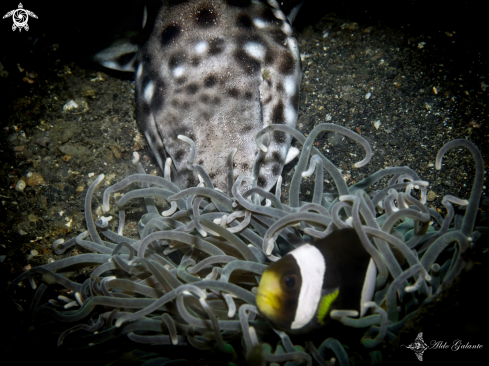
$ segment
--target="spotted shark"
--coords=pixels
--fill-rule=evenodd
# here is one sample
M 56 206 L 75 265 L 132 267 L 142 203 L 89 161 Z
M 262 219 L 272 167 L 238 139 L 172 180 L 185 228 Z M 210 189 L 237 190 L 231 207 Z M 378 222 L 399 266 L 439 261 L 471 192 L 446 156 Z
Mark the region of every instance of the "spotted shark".
M 162 170 L 167 156 L 172 158 L 172 180 L 182 188 L 197 185 L 199 181 L 195 172 L 187 168 L 190 146 L 179 139 L 179 135 L 187 136 L 195 142 L 195 164 L 200 164 L 209 175 L 215 188 L 227 192 L 227 175 L 226 160 L 233 148 L 237 149 L 233 159 L 234 179 L 241 175 L 251 176 L 253 171 L 258 173 L 255 184 L 267 190 L 272 188 L 281 174 L 284 165 L 298 154 L 298 150 L 290 147 L 291 137 L 284 132 L 275 131 L 268 136 L 268 150 L 265 155 L 256 145 L 255 136 L 263 128 L 273 124 L 281 124 L 295 128 L 298 116 L 300 80 L 302 76 L 298 45 L 291 23 L 301 3 L 293 4 L 287 17 L 275 0 L 262 1 L 252 0 L 202 0 L 191 1 L 163 0 L 154 17 L 145 9 L 143 29 L 149 37 L 137 46 L 122 42 L 95 55 L 95 60 L 107 67 L 125 71 L 135 71 L 137 120 Z M 254 167 L 257 155 L 259 159 Z

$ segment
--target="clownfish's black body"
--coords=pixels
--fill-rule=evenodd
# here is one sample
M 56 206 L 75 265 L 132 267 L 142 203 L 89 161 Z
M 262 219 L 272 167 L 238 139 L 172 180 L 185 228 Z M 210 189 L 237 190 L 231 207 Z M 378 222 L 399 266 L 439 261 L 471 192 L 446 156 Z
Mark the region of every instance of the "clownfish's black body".
M 270 265 L 264 272 L 258 288 L 256 300 L 259 311 L 273 326 L 293 334 L 305 333 L 318 328 L 329 320 L 329 315 L 332 309 L 354 310 L 363 315 L 365 309 L 362 305 L 365 301 L 369 301 L 373 295 L 373 288 L 369 287 L 376 275 L 376 271 L 370 256 L 364 248 L 354 229 L 341 229 L 333 232 L 325 238 L 317 241 L 312 244 L 305 244 L 295 249 L 276 262 Z

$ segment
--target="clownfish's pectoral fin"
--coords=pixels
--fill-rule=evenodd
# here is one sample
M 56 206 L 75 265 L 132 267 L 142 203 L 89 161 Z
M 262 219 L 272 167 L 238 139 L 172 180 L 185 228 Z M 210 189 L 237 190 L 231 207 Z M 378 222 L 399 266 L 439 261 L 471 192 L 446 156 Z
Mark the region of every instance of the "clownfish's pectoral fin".
M 372 301 L 375 292 L 377 273 L 377 269 L 375 264 L 372 258 L 371 258 L 368 266 L 362 290 L 360 304 L 360 317 L 364 316 L 368 309 L 368 307 L 365 307 L 365 303 Z
M 326 316 L 327 316 L 330 310 L 333 303 L 337 298 L 339 294 L 339 289 L 336 289 L 331 292 L 327 293 L 326 295 L 322 296 L 321 300 L 320 300 L 317 312 L 317 320 L 319 324 L 324 325 Z

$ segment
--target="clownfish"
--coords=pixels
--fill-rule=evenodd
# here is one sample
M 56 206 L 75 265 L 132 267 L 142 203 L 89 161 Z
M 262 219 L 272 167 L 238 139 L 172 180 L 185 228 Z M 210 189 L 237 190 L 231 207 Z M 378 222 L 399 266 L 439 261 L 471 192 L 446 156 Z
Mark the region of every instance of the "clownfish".
M 260 313 L 275 327 L 293 334 L 305 333 L 326 324 L 330 317 L 330 313 L 332 309 L 356 310 L 362 317 L 367 309 L 362 305 L 373 297 L 375 286 L 376 268 L 370 256 L 364 248 L 354 229 L 343 229 L 334 231 L 326 237 L 311 244 L 305 244 L 293 250 L 276 262 L 268 266 L 261 278 L 257 292 L 256 303 Z

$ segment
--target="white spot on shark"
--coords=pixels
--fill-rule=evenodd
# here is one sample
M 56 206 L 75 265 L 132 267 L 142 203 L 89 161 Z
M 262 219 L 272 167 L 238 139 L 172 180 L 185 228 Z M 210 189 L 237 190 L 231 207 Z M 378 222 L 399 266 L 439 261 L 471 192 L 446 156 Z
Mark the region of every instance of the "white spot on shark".
M 292 52 L 292 56 L 297 60 L 296 56 L 294 55 L 299 54 L 299 49 L 297 40 L 294 38 L 289 36 L 288 38 L 287 36 L 287 41 L 286 41 L 288 49 Z
M 282 30 L 286 35 L 291 36 L 293 33 L 292 27 L 288 24 L 290 23 L 284 22 L 282 26 Z
M 145 88 L 143 93 L 143 97 L 145 101 L 145 102 L 149 104 L 151 102 L 154 92 L 154 82 L 149 82 Z
M 272 11 L 273 13 L 276 18 L 281 20 L 286 21 L 286 17 L 282 11 L 278 9 L 272 9 Z
M 296 91 L 296 78 L 293 76 L 290 76 L 286 77 L 283 83 L 285 90 L 286 94 L 289 96 L 293 95 Z
M 194 49 L 197 54 L 202 54 L 207 51 L 208 47 L 208 46 L 207 42 L 201 41 L 196 44 Z
M 140 79 L 142 75 L 143 69 L 143 65 L 141 62 L 138 66 L 136 74 L 136 79 Z
M 263 60 L 266 51 L 264 46 L 254 42 L 249 42 L 245 44 L 244 49 L 249 55 L 257 59 L 262 60 Z
M 293 125 L 297 119 L 296 111 L 292 105 L 287 105 L 284 112 L 285 120 L 287 125 Z
M 183 66 L 179 66 L 175 68 L 174 68 L 172 73 L 175 78 L 177 78 L 183 75 L 185 71 L 185 68 Z
M 268 24 L 264 21 L 258 18 L 254 18 L 256 19 L 253 19 L 253 23 L 257 28 L 261 29 L 266 27 L 267 25 Z

